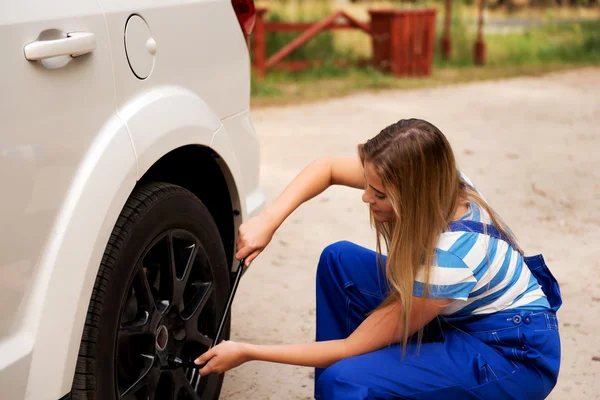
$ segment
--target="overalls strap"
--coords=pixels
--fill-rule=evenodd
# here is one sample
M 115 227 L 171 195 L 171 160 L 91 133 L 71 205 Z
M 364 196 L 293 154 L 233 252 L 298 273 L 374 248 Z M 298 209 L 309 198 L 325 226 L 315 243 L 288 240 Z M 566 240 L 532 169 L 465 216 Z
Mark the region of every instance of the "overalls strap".
M 474 232 L 489 235 L 497 239 L 505 241 L 510 244 L 510 240 L 503 234 L 494 226 L 492 225 L 470 220 L 459 220 L 450 222 L 449 227 L 449 231 L 459 231 Z

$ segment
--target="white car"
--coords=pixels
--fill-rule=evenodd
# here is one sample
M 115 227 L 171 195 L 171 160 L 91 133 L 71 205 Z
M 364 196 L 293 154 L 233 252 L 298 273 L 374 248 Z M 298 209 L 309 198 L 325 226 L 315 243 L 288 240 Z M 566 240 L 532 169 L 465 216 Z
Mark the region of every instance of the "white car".
M 251 0 L 0 0 L 0 183 L 0 398 L 9 400 L 112 399 L 217 399 L 223 375 L 196 376 L 196 371 L 172 367 L 166 357 L 194 358 L 209 346 L 217 328 L 237 265 L 233 255 L 238 225 L 262 208 L 265 198 L 259 186 L 259 144 L 249 115 L 250 67 L 247 37 L 253 25 L 254 6 Z

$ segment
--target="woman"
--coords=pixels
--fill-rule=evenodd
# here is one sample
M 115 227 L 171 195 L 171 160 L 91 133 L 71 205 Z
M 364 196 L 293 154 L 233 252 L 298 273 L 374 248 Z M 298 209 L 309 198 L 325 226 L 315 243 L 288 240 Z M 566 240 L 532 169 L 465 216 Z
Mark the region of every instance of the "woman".
M 561 304 L 560 291 L 541 256 L 524 257 L 511 232 L 457 168 L 452 150 L 444 135 L 434 125 L 422 120 L 400 120 L 358 147 L 359 157 L 334 157 L 318 161 L 305 168 L 263 213 L 240 227 L 236 258 L 250 262 L 260 254 L 282 222 L 301 204 L 333 185 L 344 185 L 364 190 L 363 201 L 370 206 L 371 221 L 377 231 L 377 253 L 345 241 L 331 245 L 324 250 L 317 269 L 317 339 L 316 343 L 264 346 L 226 341 L 207 351 L 196 360 L 197 364 L 207 363 L 199 373 L 223 372 L 251 360 L 256 360 L 315 367 L 315 399 L 504 399 L 508 398 L 539 399 L 546 397 L 556 384 L 560 363 L 560 344 L 556 313 Z M 387 257 L 382 255 L 382 240 L 387 250 Z

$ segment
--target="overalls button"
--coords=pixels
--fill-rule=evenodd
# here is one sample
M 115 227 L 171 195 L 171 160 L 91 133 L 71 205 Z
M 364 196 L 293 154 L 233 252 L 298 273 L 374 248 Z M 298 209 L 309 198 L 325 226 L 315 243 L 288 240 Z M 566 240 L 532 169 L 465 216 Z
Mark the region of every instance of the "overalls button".
M 517 315 L 516 314 L 513 318 L 513 320 L 514 324 L 518 324 L 521 323 L 521 316 Z
M 531 322 L 531 321 L 530 317 L 525 317 L 523 320 L 525 324 L 530 324 Z

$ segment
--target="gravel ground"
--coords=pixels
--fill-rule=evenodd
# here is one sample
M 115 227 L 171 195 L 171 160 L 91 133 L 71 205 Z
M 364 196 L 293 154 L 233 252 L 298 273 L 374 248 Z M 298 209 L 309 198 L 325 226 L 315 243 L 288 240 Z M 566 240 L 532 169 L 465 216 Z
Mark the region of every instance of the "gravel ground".
M 419 117 L 434 123 L 446 134 L 454 148 L 460 167 L 474 182 L 514 231 L 528 254 L 542 252 L 561 285 L 564 303 L 559 313 L 563 358 L 558 384 L 550 399 L 600 399 L 600 361 L 592 360 L 600 354 L 600 315 L 600 70 L 591 68 L 533 78 L 522 78 L 421 90 L 368 93 L 306 105 L 256 109 L 252 116 L 262 144 L 262 185 L 271 201 L 303 167 L 316 158 L 328 154 L 354 154 L 356 144 L 376 134 L 385 126 L 402 118 Z M 321 250 L 329 243 L 340 240 L 350 240 L 369 247 L 374 246 L 374 233 L 368 224 L 368 211 L 361 201 L 361 191 L 335 186 L 299 208 L 279 229 L 270 245 L 253 264 L 240 285 L 233 308 L 232 340 L 256 343 L 288 343 L 313 341 L 315 332 L 315 269 Z M 257 362 L 251 362 L 227 373 L 221 399 L 312 399 L 313 369 Z

